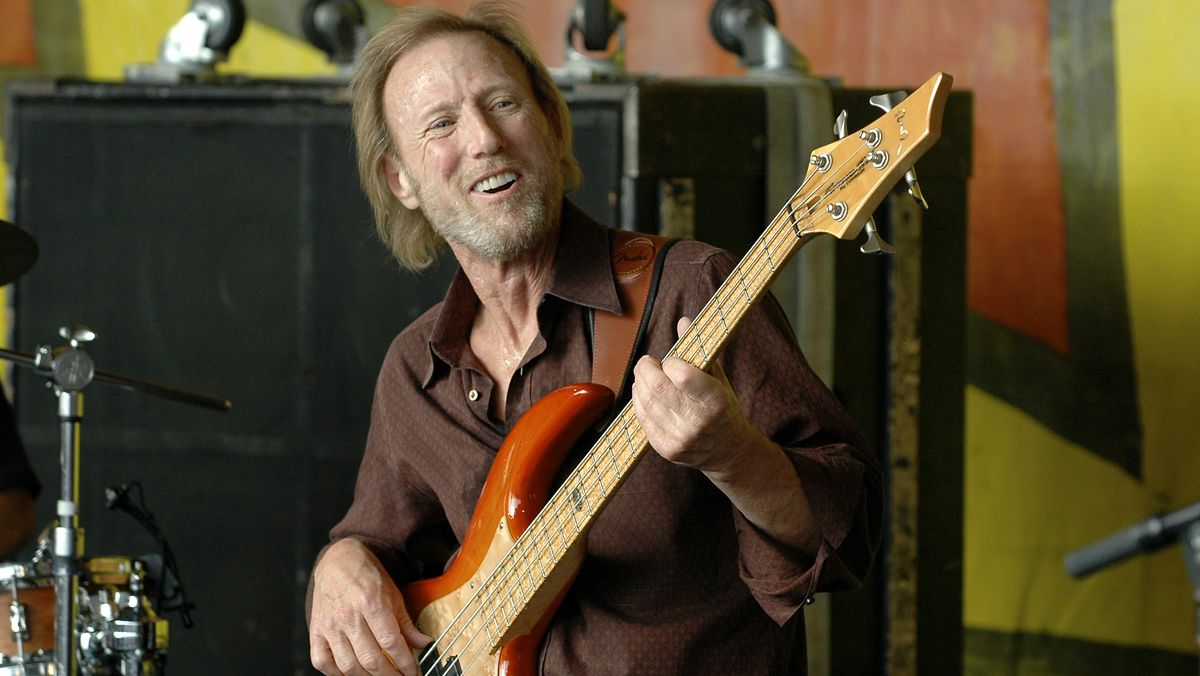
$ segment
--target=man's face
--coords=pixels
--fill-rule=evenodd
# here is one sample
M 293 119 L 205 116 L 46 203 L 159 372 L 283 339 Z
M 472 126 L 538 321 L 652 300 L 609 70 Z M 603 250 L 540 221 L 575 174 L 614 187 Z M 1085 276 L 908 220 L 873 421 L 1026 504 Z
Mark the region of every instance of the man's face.
M 563 145 L 534 95 L 527 74 L 516 56 L 491 38 L 474 32 L 441 36 L 425 40 L 396 61 L 386 81 L 383 96 L 385 117 L 402 161 L 386 160 L 391 189 L 408 209 L 421 208 L 437 232 L 451 242 L 489 260 L 506 261 L 540 243 L 555 228 L 563 193 L 563 184 L 559 163 Z

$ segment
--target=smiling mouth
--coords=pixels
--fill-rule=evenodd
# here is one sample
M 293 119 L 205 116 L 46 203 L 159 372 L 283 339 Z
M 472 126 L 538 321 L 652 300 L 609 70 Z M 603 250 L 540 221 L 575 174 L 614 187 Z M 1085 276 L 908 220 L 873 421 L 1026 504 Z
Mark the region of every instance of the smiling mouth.
M 476 184 L 472 189 L 475 192 L 481 192 L 489 194 L 495 194 L 503 191 L 509 188 L 518 178 L 517 174 L 511 171 L 507 171 L 484 179 Z

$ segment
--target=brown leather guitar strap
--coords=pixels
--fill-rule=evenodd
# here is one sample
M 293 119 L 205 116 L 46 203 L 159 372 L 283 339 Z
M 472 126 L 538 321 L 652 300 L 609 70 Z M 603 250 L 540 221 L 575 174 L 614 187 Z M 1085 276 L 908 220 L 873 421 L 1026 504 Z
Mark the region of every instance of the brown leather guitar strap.
M 632 367 L 631 359 L 648 323 L 666 251 L 676 240 L 628 230 L 617 230 L 611 240 L 611 257 L 613 274 L 622 310 L 620 315 L 600 310 L 594 311 L 593 330 L 593 358 L 592 381 L 607 386 L 621 399 Z

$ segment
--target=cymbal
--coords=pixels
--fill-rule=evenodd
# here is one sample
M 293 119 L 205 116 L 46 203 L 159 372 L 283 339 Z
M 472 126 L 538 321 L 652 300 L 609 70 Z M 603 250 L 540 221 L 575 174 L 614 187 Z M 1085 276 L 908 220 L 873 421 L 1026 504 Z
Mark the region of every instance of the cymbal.
M 16 226 L 0 219 L 0 287 L 15 280 L 32 268 L 38 257 L 38 247 L 35 240 L 28 234 Z

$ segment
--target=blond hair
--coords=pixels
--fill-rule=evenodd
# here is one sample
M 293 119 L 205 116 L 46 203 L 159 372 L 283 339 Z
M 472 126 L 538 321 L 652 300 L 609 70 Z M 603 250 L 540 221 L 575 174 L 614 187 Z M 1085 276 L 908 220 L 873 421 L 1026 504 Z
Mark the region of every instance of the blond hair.
M 425 40 L 447 34 L 478 32 L 488 36 L 510 49 L 523 65 L 531 82 L 535 97 L 562 142 L 565 151 L 560 162 L 564 191 L 574 190 L 581 183 L 582 173 L 572 151 L 572 132 L 566 103 L 544 64 L 538 59 L 528 35 L 513 14 L 497 2 L 484 2 L 473 6 L 463 17 L 444 10 L 424 7 L 404 7 L 369 40 L 358 57 L 350 84 L 353 123 L 360 181 L 372 208 L 378 235 L 402 266 L 414 271 L 423 269 L 434 263 L 446 242 L 435 231 L 422 211 L 405 207 L 390 189 L 385 167 L 387 157 L 399 161 L 400 154 L 386 124 L 383 100 L 384 85 L 393 66 L 399 58 Z

